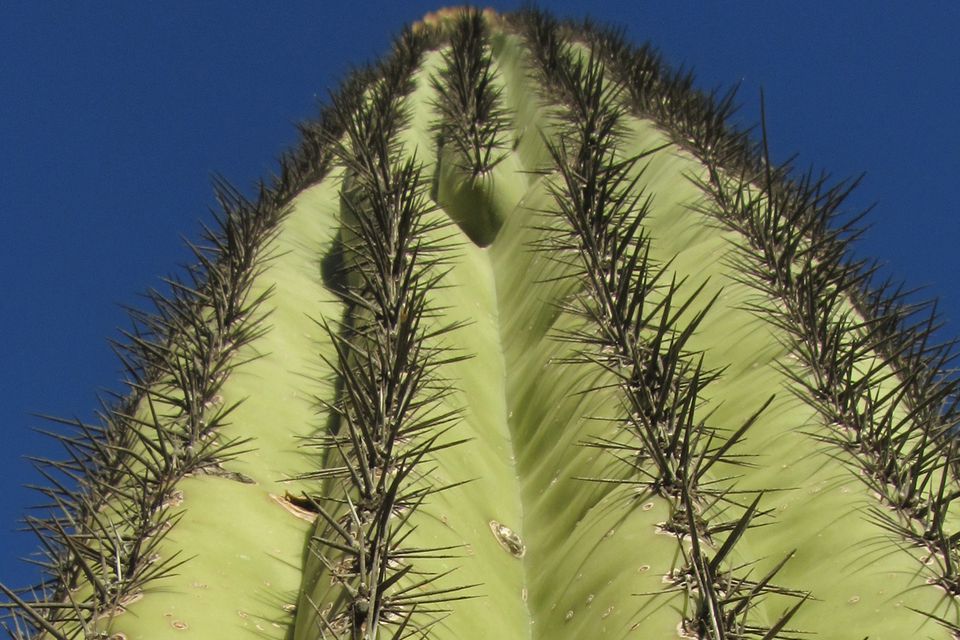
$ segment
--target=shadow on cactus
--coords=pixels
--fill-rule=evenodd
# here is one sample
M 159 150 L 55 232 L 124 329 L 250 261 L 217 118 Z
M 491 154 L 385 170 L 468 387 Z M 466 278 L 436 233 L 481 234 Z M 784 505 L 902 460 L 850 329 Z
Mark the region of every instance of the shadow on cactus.
M 198 264 L 135 320 L 120 351 L 130 391 L 124 400 L 103 406 L 99 424 L 63 423 L 64 461 L 39 461 L 49 513 L 26 520 L 42 544 L 44 581 L 26 592 L 5 587 L 8 631 L 14 638 L 274 638 L 278 639 L 527 638 L 952 638 L 960 634 L 960 528 L 951 504 L 960 493 L 956 452 L 957 382 L 947 374 L 951 351 L 930 341 L 935 314 L 906 304 L 894 288 L 871 286 L 873 267 L 847 257 L 854 224 L 836 222 L 852 183 L 835 185 L 769 162 L 765 132 L 760 145 L 727 125 L 734 95 L 704 95 L 654 54 L 595 24 L 562 23 L 535 9 L 508 15 L 462 9 L 436 13 L 401 34 L 388 58 L 351 76 L 317 122 L 302 125 L 302 145 L 282 159 L 280 176 L 249 202 L 226 184 L 217 184 L 222 213 L 194 250 Z

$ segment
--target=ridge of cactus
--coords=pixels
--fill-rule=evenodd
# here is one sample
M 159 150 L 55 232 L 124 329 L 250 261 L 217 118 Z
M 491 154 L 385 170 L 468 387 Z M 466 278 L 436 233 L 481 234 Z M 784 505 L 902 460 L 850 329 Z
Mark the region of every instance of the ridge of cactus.
M 656 286 L 664 271 L 648 275 L 649 239 L 637 235 L 651 201 L 635 188 L 643 169 L 631 176 L 638 161 L 659 149 L 645 150 L 622 161 L 617 157 L 621 110 L 617 103 L 617 89 L 605 81 L 603 69 L 592 55 L 585 61 L 567 48 L 540 56 L 557 64 L 559 85 L 568 95 L 570 133 L 549 147 L 564 186 L 553 190 L 557 210 L 569 225 L 543 247 L 547 252 L 581 255 L 585 294 L 576 297 L 587 328 L 565 338 L 582 346 L 595 344 L 599 353 L 583 355 L 587 362 L 598 363 L 617 376 L 629 411 L 628 424 L 634 442 L 599 442 L 644 479 L 639 484 L 670 502 L 671 519 L 662 528 L 678 535 L 686 562 L 668 577 L 688 595 L 682 629 L 698 637 L 738 637 L 747 633 L 742 618 L 755 600 L 776 589 L 769 584 L 776 570 L 758 582 L 722 573 L 725 559 L 757 513 L 759 494 L 735 522 L 711 523 L 704 516 L 713 503 L 727 503 L 743 508 L 728 493 L 706 482 L 712 467 L 723 460 L 770 402 L 772 398 L 720 445 L 714 432 L 694 416 L 700 393 L 711 377 L 702 373 L 702 359 L 693 365 L 683 346 L 707 314 L 716 296 L 679 331 L 673 327 L 703 288 L 699 288 L 675 312 L 670 304 L 679 285 Z M 705 556 L 701 542 L 722 532 L 728 532 L 723 544 L 712 557 Z M 773 638 L 795 612 L 797 605 L 769 628 L 750 628 Z M 648 313 L 643 304 L 659 294 L 663 300 Z M 556 39 L 542 38 L 555 47 Z M 691 549 L 683 546 L 688 537 Z
M 765 127 L 759 142 L 728 124 L 735 92 L 704 94 L 689 74 L 671 71 L 649 45 L 635 47 L 617 31 L 588 22 L 562 22 L 535 8 L 506 15 L 466 7 L 439 11 L 400 33 L 386 59 L 352 73 L 316 122 L 301 124 L 301 142 L 251 202 L 221 179 L 214 184 L 222 211 L 191 249 L 197 264 L 150 295 L 153 311 L 131 310 L 132 327 L 115 347 L 126 373 L 127 395 L 103 400 L 97 424 L 53 418 L 64 460 L 34 459 L 42 478 L 43 514 L 25 520 L 40 542 L 41 583 L 22 591 L 0 584 L 10 638 L 236 638 L 398 640 L 409 638 L 665 638 L 740 639 L 960 637 L 960 527 L 952 504 L 960 495 L 955 432 L 960 414 L 952 346 L 932 343 L 937 307 L 907 304 L 901 287 L 874 284 L 875 265 L 848 257 L 860 217 L 842 218 L 845 199 L 855 186 L 771 163 Z

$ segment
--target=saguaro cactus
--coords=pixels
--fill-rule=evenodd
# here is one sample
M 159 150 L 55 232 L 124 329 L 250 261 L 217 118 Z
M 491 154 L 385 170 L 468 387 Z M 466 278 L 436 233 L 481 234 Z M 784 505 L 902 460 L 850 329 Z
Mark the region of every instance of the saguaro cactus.
M 131 393 L 104 408 L 100 424 L 66 423 L 64 462 L 41 461 L 50 512 L 27 521 L 43 544 L 45 581 L 27 594 L 4 587 L 13 637 L 67 638 L 487 639 L 556 638 L 951 638 L 960 634 L 960 531 L 952 502 L 960 493 L 956 452 L 957 387 L 946 372 L 949 350 L 930 343 L 931 322 L 888 287 L 871 287 L 871 266 L 847 258 L 845 244 L 855 230 L 835 218 L 848 189 L 770 163 L 764 146 L 725 125 L 733 96 L 706 96 L 644 49 L 594 25 L 559 23 L 537 10 L 506 16 L 459 9 L 432 16 L 400 35 L 389 58 L 353 75 L 254 202 L 219 184 L 223 213 L 194 250 L 199 264 L 136 320 L 122 351 Z

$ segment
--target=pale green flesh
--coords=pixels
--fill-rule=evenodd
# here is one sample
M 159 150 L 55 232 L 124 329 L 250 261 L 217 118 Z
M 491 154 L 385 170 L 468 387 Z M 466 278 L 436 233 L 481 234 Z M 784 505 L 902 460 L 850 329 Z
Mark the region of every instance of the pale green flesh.
M 579 444 L 593 436 L 616 436 L 621 405 L 616 388 L 580 393 L 612 381 L 595 366 L 556 363 L 575 348 L 552 337 L 557 330 L 574 328 L 578 322 L 553 306 L 578 286 L 575 280 L 555 281 L 564 267 L 529 248 L 539 238 L 537 210 L 552 208 L 543 177 L 525 173 L 551 164 L 539 134 L 553 125 L 532 94 L 516 38 L 497 37 L 493 45 L 519 144 L 493 182 L 506 215 L 493 243 L 481 249 L 453 226 L 458 256 L 431 304 L 447 310 L 442 322 L 470 322 L 444 339 L 473 358 L 448 366 L 443 373 L 458 390 L 447 405 L 464 409 L 463 418 L 445 438 L 471 441 L 434 454 L 433 484 L 472 481 L 433 496 L 414 516 L 409 546 L 464 545 L 459 558 L 419 561 L 415 568 L 438 572 L 457 569 L 435 586 L 478 585 L 465 593 L 476 597 L 447 604 L 451 612 L 431 632 L 437 639 L 677 638 L 685 595 L 667 590 L 663 577 L 682 562 L 679 540 L 657 529 L 668 518 L 668 501 L 636 491 L 634 486 L 588 482 L 584 477 L 637 479 L 613 457 Z M 736 546 L 735 563 L 756 563 L 736 571 L 758 578 L 794 549 L 798 550 L 774 581 L 784 587 L 813 593 L 788 626 L 820 638 L 948 638 L 950 634 L 908 607 L 952 618 L 955 605 L 938 588 L 927 585 L 918 550 L 904 550 L 868 517 L 868 508 L 881 506 L 842 454 L 810 436 L 826 428 L 811 409 L 791 395 L 776 362 L 791 364 L 778 329 L 742 308 L 756 293 L 735 280 L 723 257 L 734 250 L 734 237 L 690 207 L 703 197 L 686 176 L 704 171 L 692 157 L 672 146 L 653 155 L 640 184 L 655 199 L 648 222 L 652 259 L 689 278 L 682 291 L 691 292 L 709 277 L 702 302 L 723 291 L 689 348 L 703 351 L 707 369 L 728 367 L 707 389 L 701 414 L 715 427 L 735 430 L 774 393 L 777 399 L 732 453 L 748 457 L 756 468 L 720 467 L 711 478 L 747 490 L 767 490 L 760 508 L 774 510 Z M 271 497 L 313 488 L 309 482 L 283 482 L 315 468 L 319 457 L 297 440 L 323 431 L 327 420 L 313 399 L 333 397 L 329 372 L 319 354 L 332 357 L 329 339 L 315 320 L 340 321 L 344 309 L 320 279 L 320 261 L 330 250 L 338 223 L 340 174 L 336 172 L 296 198 L 270 250 L 275 257 L 256 285 L 276 288 L 268 302 L 270 331 L 237 357 L 263 356 L 236 368 L 224 387 L 224 402 L 246 399 L 230 419 L 229 436 L 255 438 L 251 450 L 227 466 L 256 480 L 255 486 L 217 477 L 189 477 L 182 482 L 184 517 L 164 541 L 162 551 L 193 556 L 174 577 L 158 583 L 110 623 L 110 630 L 133 638 L 319 638 L 318 628 L 300 590 L 321 603 L 331 588 L 317 561 L 304 562 L 314 525 L 293 515 Z M 434 161 L 430 83 L 421 81 L 408 100 L 413 117 L 403 135 L 404 146 L 431 170 Z M 654 148 L 668 139 L 650 123 L 630 117 L 624 155 Z M 489 529 L 493 519 L 515 530 L 527 548 L 522 560 L 504 550 Z M 795 600 L 772 597 L 751 613 L 757 624 L 772 624 Z M 438 54 L 431 54 L 418 78 L 422 80 L 440 63 Z M 725 521 L 740 516 L 736 511 L 705 514 Z
M 297 601 L 305 545 L 312 528 L 311 522 L 293 516 L 271 496 L 282 497 L 286 491 L 297 494 L 303 485 L 283 481 L 316 468 L 310 452 L 297 439 L 313 434 L 324 425 L 324 416 L 318 415 L 313 397 L 329 393 L 318 354 L 329 349 L 324 333 L 311 316 L 336 318 L 341 304 L 322 286 L 318 256 L 326 255 L 333 243 L 338 196 L 335 176 L 300 195 L 267 254 L 276 257 L 256 284 L 253 296 L 269 286 L 276 287 L 268 302 L 270 331 L 238 355 L 241 359 L 260 357 L 235 369 L 223 389 L 224 403 L 244 400 L 231 417 L 226 437 L 255 437 L 249 451 L 228 466 L 256 480 L 255 486 L 217 477 L 190 477 L 182 483 L 184 517 L 163 542 L 163 550 L 193 558 L 177 571 L 178 576 L 161 581 L 113 622 L 111 632 L 124 632 L 130 638 L 200 637 L 285 638 L 291 619 L 290 609 Z
M 691 184 L 676 180 L 676 175 L 703 172 L 693 160 L 675 150 L 654 156 L 645 175 L 646 189 L 656 197 L 649 223 L 653 254 L 660 261 L 672 258 L 678 274 L 691 276 L 685 288 L 691 291 L 709 276 L 704 300 L 721 288 L 723 292 L 689 347 L 704 352 L 706 368 L 727 367 L 723 375 L 704 390 L 709 409 L 716 409 L 708 424 L 734 430 L 773 393 L 778 397 L 753 427 L 735 453 L 754 457 L 755 469 L 729 468 L 720 473 L 743 477 L 734 484 L 738 489 L 768 491 L 760 506 L 774 510 L 772 517 L 759 520 L 766 525 L 750 531 L 736 548 L 738 562 L 757 562 L 753 575 L 759 577 L 795 548 L 797 553 L 777 576 L 777 585 L 811 592 L 815 599 L 803 605 L 789 627 L 830 637 L 847 636 L 894 639 L 915 636 L 950 637 L 946 631 L 920 615 L 916 617 L 889 610 L 910 607 L 951 617 L 953 605 L 938 588 L 927 586 L 920 564 L 921 552 L 897 550 L 901 543 L 868 519 L 870 508 L 883 508 L 858 475 L 858 465 L 836 449 L 817 442 L 810 434 L 827 433 L 820 417 L 788 391 L 790 384 L 775 364 L 796 362 L 782 346 L 787 337 L 742 307 L 759 299 L 755 291 L 735 281 L 722 256 L 733 250 L 734 236 L 718 232 L 710 220 L 682 205 L 695 203 L 700 195 Z M 631 127 L 638 149 L 660 143 L 649 125 L 638 123 Z M 786 600 L 767 607 L 770 624 L 789 606 Z

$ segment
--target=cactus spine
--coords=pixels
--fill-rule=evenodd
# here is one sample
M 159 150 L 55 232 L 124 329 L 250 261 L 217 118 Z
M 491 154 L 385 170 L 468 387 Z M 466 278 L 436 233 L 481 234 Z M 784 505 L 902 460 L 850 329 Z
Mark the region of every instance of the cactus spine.
M 951 504 L 960 491 L 953 433 L 957 420 L 957 385 L 947 374 L 949 348 L 929 343 L 934 317 L 919 315 L 891 287 L 870 288 L 872 268 L 846 257 L 852 226 L 835 222 L 850 184 L 833 185 L 771 164 L 765 148 L 726 126 L 733 96 L 706 96 L 663 66 L 655 54 L 591 24 L 565 24 L 534 10 L 506 16 L 461 9 L 432 16 L 400 35 L 389 58 L 352 76 L 254 202 L 218 184 L 223 213 L 195 250 L 198 265 L 139 314 L 121 350 L 131 393 L 103 408 L 99 425 L 67 423 L 65 461 L 40 461 L 50 512 L 27 520 L 43 544 L 45 581 L 28 594 L 0 586 L 9 601 L 8 631 L 14 638 L 241 638 L 387 640 L 406 638 L 951 638 L 960 635 L 960 529 Z

